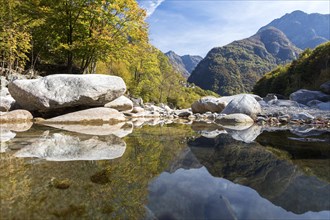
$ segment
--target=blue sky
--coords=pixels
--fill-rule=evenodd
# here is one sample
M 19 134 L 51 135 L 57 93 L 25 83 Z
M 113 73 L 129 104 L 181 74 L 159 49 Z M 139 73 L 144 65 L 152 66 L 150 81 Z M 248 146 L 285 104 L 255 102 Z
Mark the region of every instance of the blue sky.
M 148 16 L 147 21 L 149 24 L 149 33 L 152 44 L 164 52 L 172 50 L 181 55 L 188 54 L 205 56 L 208 51 L 216 46 L 223 46 L 235 40 L 246 38 L 256 33 L 259 28 L 267 24 L 271 21 L 295 10 L 301 10 L 308 13 L 313 13 L 330 14 L 330 1 L 326 0 L 319 1 L 315 0 L 300 1 L 296 0 L 257 0 L 253 1 L 243 0 L 226 1 L 222 0 L 138 0 L 140 6 L 146 9 Z

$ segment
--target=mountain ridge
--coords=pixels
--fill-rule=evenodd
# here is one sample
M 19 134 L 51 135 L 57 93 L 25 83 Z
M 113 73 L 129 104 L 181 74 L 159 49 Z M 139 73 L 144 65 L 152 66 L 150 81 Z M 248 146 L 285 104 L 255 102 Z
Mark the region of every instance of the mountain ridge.
M 199 62 L 203 59 L 201 56 L 195 55 L 185 55 L 181 56 L 175 53 L 175 52 L 171 50 L 165 53 L 173 67 L 182 74 L 183 77 L 188 78 Z
M 312 49 L 318 45 L 330 40 L 330 28 L 329 26 L 330 14 L 324 14 L 314 13 L 308 14 L 300 10 L 296 10 L 281 17 L 274 20 L 268 24 L 260 28 L 258 32 L 266 28 L 271 26 L 276 28 L 282 31 L 295 45 L 301 49 L 311 48 Z
M 231 95 L 244 92 L 250 92 L 258 79 L 265 73 L 276 67 L 279 64 L 283 64 L 296 58 L 301 51 L 300 49 L 295 47 L 280 30 L 270 27 L 242 40 L 235 41 L 225 46 L 213 48 L 197 66 L 188 79 L 188 82 L 194 83 L 202 88 L 214 91 L 221 95 Z
M 298 58 L 298 54 L 307 47 L 314 47 L 329 40 L 330 30 L 329 24 L 330 14 L 323 15 L 316 13 L 310 14 L 300 11 L 293 11 L 292 13 L 288 13 L 281 17 L 260 28 L 256 34 L 250 37 L 241 40 L 237 40 L 222 47 L 215 47 L 209 51 L 205 58 L 199 63 L 188 79 L 188 82 L 196 84 L 202 88 L 214 91 L 221 95 L 230 95 L 247 92 L 251 92 L 255 83 L 266 73 L 277 67 L 277 65 L 282 65 Z

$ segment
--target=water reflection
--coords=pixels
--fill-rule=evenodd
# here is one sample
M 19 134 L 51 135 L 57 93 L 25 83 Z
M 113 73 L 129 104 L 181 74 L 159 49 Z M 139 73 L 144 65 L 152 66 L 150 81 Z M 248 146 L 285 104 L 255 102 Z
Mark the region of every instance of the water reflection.
M 149 213 L 149 220 L 152 216 L 158 219 L 244 219 L 329 219 L 329 211 L 314 212 L 308 211 L 302 214 L 296 214 L 281 207 L 275 205 L 270 201 L 260 196 L 258 192 L 249 187 L 234 183 L 226 179 L 212 176 L 205 167 L 198 169 L 192 169 L 188 170 L 180 169 L 173 173 L 163 173 L 149 185 L 149 201 L 148 205 Z M 294 197 L 290 199 L 296 200 Z
M 147 119 L 143 121 L 133 120 L 141 128 L 133 128 L 131 123 L 99 126 L 57 125 L 52 127 L 35 125 L 26 131 L 7 128 L 1 134 L 1 145 L 6 144 L 7 150 L 1 154 L 0 162 L 1 204 L 0 219 L 18 219 L 23 217 L 27 219 L 64 218 L 69 219 L 156 219 L 261 219 L 270 218 L 285 219 L 290 218 L 301 219 L 310 218 L 319 219 L 330 218 L 330 209 L 329 166 L 330 150 L 327 142 L 330 136 L 330 131 L 305 128 L 284 128 L 280 130 L 255 126 L 244 128 L 224 128 L 212 123 L 195 122 L 190 125 L 184 124 L 169 124 L 165 121 Z
M 86 137 L 73 136 L 72 134 L 68 133 L 60 132 L 52 134 L 49 134 L 49 131 L 45 131 L 43 136 L 39 137 L 35 142 L 30 145 L 26 146 L 15 153 L 15 157 L 36 157 L 41 159 L 45 159 L 51 161 L 62 161 L 85 160 L 103 160 L 112 159 L 120 157 L 124 154 L 126 148 L 126 144 L 123 140 L 118 137 L 114 135 L 109 135 L 105 137 L 88 136 Z
M 265 148 L 257 143 L 247 144 L 232 140 L 228 135 L 222 135 L 214 139 L 208 139 L 201 137 L 194 140 L 189 143 L 191 150 L 198 159 L 208 170 L 214 177 L 221 177 L 240 184 L 248 186 L 254 189 L 263 197 L 270 201 L 274 204 L 292 212 L 301 214 L 310 211 L 330 210 L 330 186 L 328 182 L 325 182 L 314 176 L 307 175 L 296 165 L 286 158 L 280 157 L 272 152 L 270 148 Z

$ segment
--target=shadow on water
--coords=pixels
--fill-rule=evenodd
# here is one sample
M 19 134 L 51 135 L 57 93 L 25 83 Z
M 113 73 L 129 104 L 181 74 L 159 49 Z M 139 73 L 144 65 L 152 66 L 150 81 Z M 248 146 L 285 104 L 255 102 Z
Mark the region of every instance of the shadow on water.
M 328 140 L 329 132 L 325 131 L 302 133 L 283 131 L 268 132 L 257 126 L 236 130 L 206 123 L 195 123 L 191 125 L 173 124 L 135 128 L 129 123 L 89 127 L 74 125 L 67 125 L 50 127 L 35 125 L 16 128 L 3 126 L 1 131 L 0 186 L 1 210 L 0 219 L 43 219 L 47 218 L 82 219 L 257 219 L 273 218 L 284 219 L 288 218 L 303 219 L 313 218 L 326 219 L 330 217 L 329 163 L 329 148 L 323 140 Z

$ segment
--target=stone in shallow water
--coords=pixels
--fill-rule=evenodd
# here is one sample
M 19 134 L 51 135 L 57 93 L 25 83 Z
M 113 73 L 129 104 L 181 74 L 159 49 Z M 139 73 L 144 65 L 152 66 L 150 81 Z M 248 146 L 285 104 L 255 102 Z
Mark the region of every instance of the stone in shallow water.
M 241 113 L 249 116 L 253 119 L 256 119 L 257 115 L 261 113 L 261 107 L 260 105 L 252 95 L 242 95 L 235 98 L 231 101 L 228 104 L 221 113 L 224 114 L 230 114 Z
M 121 139 L 113 135 L 110 135 L 102 139 L 94 136 L 87 139 L 78 136 L 74 136 L 63 133 L 54 133 L 54 134 L 46 136 L 42 138 L 36 139 L 35 143 L 25 147 L 15 153 L 15 157 L 35 157 L 43 159 L 50 161 L 64 161 L 87 160 L 103 160 L 114 159 L 120 157 L 124 154 L 126 147 L 126 143 Z
M 193 113 L 198 113 L 215 112 L 221 112 L 225 107 L 227 103 L 228 102 L 222 101 L 218 98 L 211 96 L 206 96 L 208 97 L 203 97 L 197 101 L 193 103 L 191 107 Z
M 314 91 L 303 89 L 301 89 L 295 92 L 290 95 L 290 100 L 292 100 L 302 104 L 307 105 L 308 102 L 314 100 L 318 100 L 324 102 L 330 101 L 330 95 L 328 95 L 322 92 L 318 91 Z
M 101 136 L 114 135 L 121 138 L 124 137 L 133 132 L 133 125 L 132 123 L 128 123 L 122 122 L 123 123 L 111 124 L 92 125 L 74 124 L 50 124 L 46 126 L 48 126 L 60 129 L 83 134 L 92 135 L 99 135 Z
M 114 109 L 102 107 L 98 107 L 100 108 L 93 108 L 79 111 L 70 113 L 56 117 L 45 120 L 40 123 L 46 124 L 61 123 L 68 123 L 66 124 L 73 123 L 101 123 L 101 124 L 105 122 L 118 122 L 125 121 L 126 119 L 123 113 L 121 113 Z
M 133 102 L 131 100 L 124 96 L 120 96 L 120 97 L 104 105 L 106 106 L 103 107 L 111 108 L 115 109 L 119 111 L 131 111 L 133 108 Z
M 222 116 L 221 117 L 216 119 L 215 121 L 216 123 L 220 123 L 222 125 L 228 125 L 235 126 L 241 124 L 248 124 L 250 126 L 254 123 L 253 119 L 247 115 L 243 114 L 236 113 L 238 114 L 233 114 Z
M 37 110 L 48 111 L 56 109 L 61 109 L 69 107 L 82 106 L 89 107 L 98 106 L 102 106 L 111 101 L 124 94 L 126 90 L 126 86 L 121 77 L 96 74 L 79 75 L 61 74 L 56 75 L 52 75 L 38 79 L 30 80 L 15 80 L 8 85 L 9 92 L 20 106 L 25 109 L 33 111 L 39 111 Z

